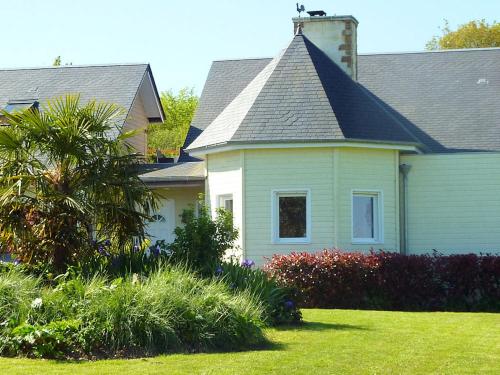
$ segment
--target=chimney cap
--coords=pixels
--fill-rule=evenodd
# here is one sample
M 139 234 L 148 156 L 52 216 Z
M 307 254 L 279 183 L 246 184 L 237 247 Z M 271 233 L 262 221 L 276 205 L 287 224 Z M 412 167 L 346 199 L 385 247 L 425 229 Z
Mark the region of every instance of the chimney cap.
M 325 16 L 327 15 L 325 11 L 321 10 L 317 10 L 315 11 L 307 11 L 307 12 L 311 17 L 318 16 Z

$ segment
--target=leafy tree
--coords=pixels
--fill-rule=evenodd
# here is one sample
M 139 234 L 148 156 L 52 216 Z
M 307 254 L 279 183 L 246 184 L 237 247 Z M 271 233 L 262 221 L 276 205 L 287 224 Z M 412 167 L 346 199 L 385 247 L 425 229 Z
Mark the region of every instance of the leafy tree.
M 435 35 L 426 45 L 426 49 L 430 50 L 453 49 L 476 48 L 500 47 L 500 23 L 495 21 L 493 24 L 489 24 L 484 20 L 474 20 L 460 26 L 454 31 L 450 29 L 448 21 L 445 20 L 445 24 L 442 30 L 443 35 L 439 37 Z
M 61 56 L 57 56 L 54 60 L 52 64 L 52 66 L 60 66 L 62 65 L 62 61 Z M 72 62 L 68 62 L 70 63 L 66 63 L 63 65 L 72 65 Z
M 213 221 L 211 217 L 208 207 L 200 203 L 197 216 L 194 209 L 184 210 L 182 217 L 183 227 L 177 227 L 175 230 L 176 238 L 173 243 L 168 246 L 172 253 L 171 260 L 175 262 L 186 264 L 198 271 L 203 275 L 212 275 L 217 266 L 221 263 L 223 257 L 226 250 L 233 248 L 238 235 L 238 230 L 234 228 L 233 221 L 231 213 L 223 209 L 218 209 L 216 217 Z
M 148 129 L 148 145 L 150 153 L 154 153 L 158 150 L 163 150 L 167 153 L 172 150 L 177 150 L 182 146 L 198 103 L 198 97 L 194 94 L 193 89 L 183 88 L 176 95 L 171 91 L 166 91 L 161 94 L 161 101 L 165 114 L 165 122 L 160 124 L 151 124 Z
M 156 207 L 156 200 L 153 194 L 138 177 L 140 158 L 126 142 L 133 132 L 123 133 L 116 138 L 110 138 L 107 134 L 114 132 L 124 116 L 123 111 L 115 105 L 92 101 L 82 105 L 78 96 L 68 96 L 49 102 L 41 111 L 29 110 L 14 113 L 2 112 L 9 126 L 0 127 L 0 242 L 7 251 L 14 254 L 26 263 L 53 263 L 56 269 L 63 270 L 75 261 L 93 253 L 100 247 L 99 241 L 105 241 L 109 249 L 109 239 L 117 249 L 131 243 L 133 237 L 144 238 L 144 221 Z

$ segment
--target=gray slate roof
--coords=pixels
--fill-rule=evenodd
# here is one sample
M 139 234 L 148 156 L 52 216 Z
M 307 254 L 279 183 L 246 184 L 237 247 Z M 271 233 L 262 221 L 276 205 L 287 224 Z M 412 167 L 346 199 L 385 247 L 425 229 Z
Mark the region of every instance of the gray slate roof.
M 214 61 L 209 71 L 200 99 L 198 106 L 186 138 L 180 157 L 179 161 L 191 161 L 200 160 L 189 156 L 184 151 L 220 113 L 255 77 L 272 59 L 270 58 L 264 58 L 260 59 L 252 59 L 232 60 Z
M 359 81 L 424 144 L 429 152 L 483 151 L 500 150 L 500 48 L 494 49 L 476 49 L 449 51 L 395 54 L 360 55 L 358 59 L 358 67 Z
M 300 34 L 295 36 L 287 49 L 264 68 L 256 77 L 219 115 L 189 147 L 188 150 L 232 142 L 313 141 L 331 141 L 352 139 L 373 140 L 381 140 L 402 143 L 416 143 L 416 139 L 390 114 L 380 104 L 318 48 L 304 36 Z
M 352 115 L 361 122 L 366 121 L 373 123 L 371 116 L 365 116 L 364 107 L 365 100 L 353 102 L 352 93 L 360 99 L 359 90 L 363 91 L 374 100 L 369 105 L 377 104 L 398 123 L 400 128 L 411 134 L 410 139 L 421 144 L 424 151 L 429 152 L 482 151 L 500 150 L 500 48 L 431 52 L 364 55 L 358 55 L 358 84 L 354 85 L 347 82 L 348 89 L 344 88 L 346 78 L 329 65 L 324 63 L 322 56 L 312 56 L 319 77 L 325 82 L 325 76 L 336 76 L 342 84 L 336 85 L 324 85 L 324 93 L 329 93 L 338 123 L 345 126 L 342 130 L 345 136 L 363 139 L 386 140 L 395 139 L 382 123 L 379 127 L 353 126 L 353 122 L 348 120 Z M 224 91 L 225 87 L 238 87 L 236 80 L 240 71 L 245 69 L 255 77 L 272 59 L 220 61 L 213 64 L 217 66 L 217 75 L 210 73 L 202 95 L 195 125 L 199 129 L 204 129 L 224 110 L 229 102 L 229 93 L 233 93 L 233 99 L 238 95 L 232 90 Z M 210 116 L 203 118 L 203 111 L 210 107 Z M 248 85 L 249 79 L 246 75 L 239 83 Z M 265 126 L 259 124 L 253 130 L 262 130 Z M 289 135 L 277 133 L 285 141 Z M 246 128 L 245 133 L 252 135 L 252 128 Z M 381 127 L 384 139 L 379 138 Z M 286 123 L 288 117 L 284 116 L 282 120 Z M 291 128 L 283 126 L 284 132 Z M 296 91 L 303 89 L 297 85 Z M 398 129 L 397 136 L 402 135 Z M 281 121 L 274 118 L 275 123 Z
M 204 169 L 204 162 L 181 162 L 177 163 L 153 164 L 145 164 L 142 166 L 144 171 L 140 176 L 141 180 L 148 184 L 156 184 L 163 183 L 167 185 L 171 183 L 183 183 L 187 184 L 192 183 L 199 183 L 203 182 L 205 178 Z
M 129 64 L 127 65 L 74 66 L 16 69 L 0 69 L 0 109 L 4 108 L 9 101 L 29 99 L 35 99 L 43 105 L 47 100 L 62 96 L 69 93 L 80 94 L 81 100 L 86 101 L 93 99 L 116 103 L 128 111 L 131 106 L 143 78 L 149 68 L 149 64 Z

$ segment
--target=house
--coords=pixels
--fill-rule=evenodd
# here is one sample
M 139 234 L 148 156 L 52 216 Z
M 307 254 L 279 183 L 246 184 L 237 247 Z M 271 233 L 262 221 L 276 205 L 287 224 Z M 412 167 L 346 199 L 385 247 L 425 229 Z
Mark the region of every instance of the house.
M 163 209 L 171 219 L 157 225 L 168 239 L 176 216 L 203 191 L 210 208 L 225 207 L 233 211 L 235 225 L 239 228 L 238 255 L 261 263 L 273 254 L 294 251 L 312 251 L 335 247 L 351 250 L 385 249 L 410 254 L 429 252 L 435 249 L 445 254 L 472 252 L 499 252 L 500 246 L 500 48 L 361 55 L 357 53 L 357 20 L 351 16 L 315 16 L 293 19 L 295 34 L 287 47 L 274 58 L 215 61 L 212 65 L 185 146 L 177 163 L 157 168 L 144 175 L 148 182 L 168 193 Z
M 145 154 L 147 145 L 146 130 L 148 123 L 153 122 L 163 121 L 164 116 L 151 68 L 148 64 L 119 64 L 115 65 L 94 65 L 82 66 L 72 65 L 37 68 L 5 69 L 0 69 L 0 109 L 10 111 L 42 106 L 50 100 L 70 94 L 79 95 L 82 102 L 92 100 L 103 101 L 119 105 L 126 115 L 122 118 L 121 130 L 126 131 L 136 130 L 136 134 L 128 140 L 138 153 Z

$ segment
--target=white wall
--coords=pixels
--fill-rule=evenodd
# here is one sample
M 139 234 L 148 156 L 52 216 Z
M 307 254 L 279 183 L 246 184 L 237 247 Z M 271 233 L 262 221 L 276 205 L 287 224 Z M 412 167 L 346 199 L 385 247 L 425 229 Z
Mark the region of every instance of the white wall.
M 241 247 L 242 249 L 245 234 L 243 231 L 243 201 L 242 197 L 243 191 L 243 177 L 242 168 L 244 157 L 243 151 L 234 151 L 208 155 L 206 161 L 207 174 L 206 193 L 206 200 L 211 210 L 212 216 L 215 217 L 216 209 L 219 205 L 218 198 L 221 195 L 233 194 L 233 219 L 234 225 L 239 231 L 239 237 L 236 243 L 237 248 L 227 254 L 241 258 Z
M 184 210 L 192 207 L 194 208 L 198 199 L 198 195 L 204 193 L 204 189 L 201 185 L 200 187 L 185 187 L 165 188 L 157 189 L 156 192 L 159 198 L 159 207 L 158 214 L 165 216 L 166 222 L 162 223 L 154 223 L 150 231 L 155 238 L 152 239 L 153 244 L 156 240 L 163 239 L 169 242 L 175 238 L 170 232 L 178 226 L 182 226 L 181 216 Z
M 401 162 L 412 165 L 408 177 L 408 229 L 408 245 L 410 253 L 419 253 L 428 252 L 434 249 L 446 254 L 453 253 L 500 251 L 500 153 L 465 153 L 459 154 L 415 155 L 401 157 Z

